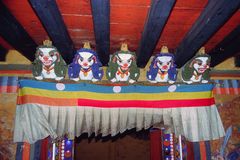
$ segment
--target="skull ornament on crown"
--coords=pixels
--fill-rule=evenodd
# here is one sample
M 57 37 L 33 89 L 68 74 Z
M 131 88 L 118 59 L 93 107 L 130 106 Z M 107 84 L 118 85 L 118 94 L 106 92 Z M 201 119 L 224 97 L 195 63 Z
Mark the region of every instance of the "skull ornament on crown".
M 177 77 L 177 73 L 176 66 L 174 63 L 174 55 L 168 52 L 168 48 L 165 46 L 163 46 L 160 53 L 156 55 L 153 59 L 149 68 L 149 71 L 147 71 L 147 79 L 152 83 L 163 82 L 167 82 L 171 84 L 172 84 L 176 81 Z
M 98 81 L 102 79 L 103 75 L 102 65 L 98 58 L 97 53 L 90 48 L 90 44 L 91 43 L 87 42 L 85 44 L 84 42 L 84 47 L 82 49 L 78 50 L 74 57 L 73 62 L 69 65 L 68 72 L 69 78 L 75 81 L 84 80 L 90 80 L 94 82 Z
M 140 71 L 136 64 L 136 56 L 134 52 L 130 52 L 128 49 L 128 48 L 127 44 L 123 43 L 121 47 L 121 50 L 116 52 L 113 54 L 109 63 L 109 67 L 107 69 L 107 73 L 106 75 L 108 80 L 109 80 L 112 82 L 126 82 L 133 83 L 137 81 L 139 77 L 140 73 Z
M 48 40 L 45 40 L 42 45 L 37 48 L 35 55 L 35 59 L 33 63 L 33 66 L 32 71 L 33 75 L 37 80 L 48 79 L 62 80 L 65 76 L 66 74 L 67 66 L 65 62 L 58 51 L 53 45 L 52 47 L 52 42 Z
M 203 46 L 194 57 L 184 65 L 181 71 L 182 81 L 185 83 L 190 84 L 196 82 L 204 83 L 208 83 L 208 82 L 210 78 L 209 74 L 210 70 L 210 63 L 211 57 L 207 54 L 205 54 L 205 49 Z

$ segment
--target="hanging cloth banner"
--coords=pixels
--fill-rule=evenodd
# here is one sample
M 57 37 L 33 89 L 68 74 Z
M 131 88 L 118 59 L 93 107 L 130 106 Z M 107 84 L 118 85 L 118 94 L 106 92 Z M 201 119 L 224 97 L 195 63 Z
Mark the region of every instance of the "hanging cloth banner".
M 128 129 L 135 128 L 138 130 L 149 128 L 154 124 L 162 122 L 169 127 L 169 132 L 175 132 L 176 135 L 182 135 L 191 141 L 209 140 L 218 138 L 224 136 L 224 130 L 212 94 L 213 84 L 197 84 L 193 85 L 179 84 L 168 86 L 146 86 L 140 85 L 118 86 L 109 86 L 85 83 L 73 84 L 46 82 L 31 80 L 20 80 L 19 84 L 18 103 L 16 111 L 16 116 L 14 137 L 14 141 L 18 142 L 25 141 L 32 143 L 37 140 L 47 137 L 49 135 L 53 138 L 67 134 L 71 137 L 78 136 L 85 132 L 90 134 L 95 133 L 96 135 L 101 133 L 104 136 L 111 134 L 113 136 Z

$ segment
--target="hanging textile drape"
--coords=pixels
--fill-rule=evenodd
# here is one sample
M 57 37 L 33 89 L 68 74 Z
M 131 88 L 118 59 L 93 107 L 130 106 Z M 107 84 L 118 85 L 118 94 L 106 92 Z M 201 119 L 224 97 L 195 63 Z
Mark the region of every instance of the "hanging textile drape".
M 128 129 L 135 128 L 139 130 L 148 128 L 157 123 L 162 123 L 168 127 L 168 132 L 174 132 L 176 136 L 181 135 L 185 136 L 187 140 L 192 141 L 212 140 L 224 136 L 224 131 L 212 94 L 213 84 L 199 84 L 193 85 L 179 84 L 168 86 L 145 86 L 141 85 L 121 86 L 107 86 L 83 83 L 75 84 L 69 84 L 46 82 L 31 80 L 20 80 L 19 85 L 18 103 L 16 113 L 14 136 L 14 142 L 20 142 L 25 141 L 33 143 L 50 135 L 53 138 L 67 134 L 71 139 L 85 132 L 89 133 L 102 134 L 103 136 L 111 134 L 113 136 Z

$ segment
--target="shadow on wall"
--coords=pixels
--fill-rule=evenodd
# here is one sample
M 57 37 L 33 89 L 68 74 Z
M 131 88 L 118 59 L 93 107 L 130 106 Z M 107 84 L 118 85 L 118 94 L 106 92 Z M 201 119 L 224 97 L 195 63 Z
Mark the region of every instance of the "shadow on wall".
M 142 160 L 146 160 L 150 159 L 150 147 L 149 134 L 149 130 L 144 130 L 137 132 L 133 129 L 130 130 L 125 132 L 114 137 L 108 136 L 102 138 L 101 136 L 94 137 L 94 135 L 93 135 L 88 138 L 88 134 L 83 134 L 79 137 L 75 139 L 75 159 L 78 160 L 97 160 L 95 159 L 102 160 L 131 160 L 135 159 Z

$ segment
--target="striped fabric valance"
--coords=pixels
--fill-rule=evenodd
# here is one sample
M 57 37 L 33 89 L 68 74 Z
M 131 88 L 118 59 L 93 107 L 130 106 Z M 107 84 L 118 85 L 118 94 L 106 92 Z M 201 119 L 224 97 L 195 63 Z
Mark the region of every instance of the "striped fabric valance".
M 224 130 L 212 94 L 213 84 L 195 84 L 193 85 L 179 84 L 167 86 L 146 86 L 140 85 L 118 86 L 109 86 L 83 83 L 73 84 L 46 82 L 31 80 L 20 80 L 19 85 L 18 100 L 17 104 L 14 136 L 14 142 L 20 142 L 25 141 L 33 143 L 50 135 L 53 138 L 59 137 L 68 134 L 70 138 L 73 138 L 87 132 L 90 135 L 95 132 L 95 135 L 102 134 L 102 136 L 111 135 L 113 136 L 129 129 L 136 128 L 136 130 L 146 129 L 156 124 L 162 123 L 167 128 L 167 132 L 174 132 L 176 136 L 183 135 L 190 141 L 212 140 L 224 136 Z
M 20 88 L 18 98 L 18 104 L 35 103 L 46 105 L 59 106 L 89 106 L 105 108 L 125 108 L 123 107 L 132 108 L 168 108 L 189 107 L 210 106 L 214 104 L 214 99 L 212 95 L 213 84 L 191 85 L 180 84 L 176 85 L 166 86 L 143 86 L 139 85 L 123 86 L 107 86 L 83 83 L 75 84 L 52 83 L 46 82 L 37 81 L 29 80 L 20 81 Z

